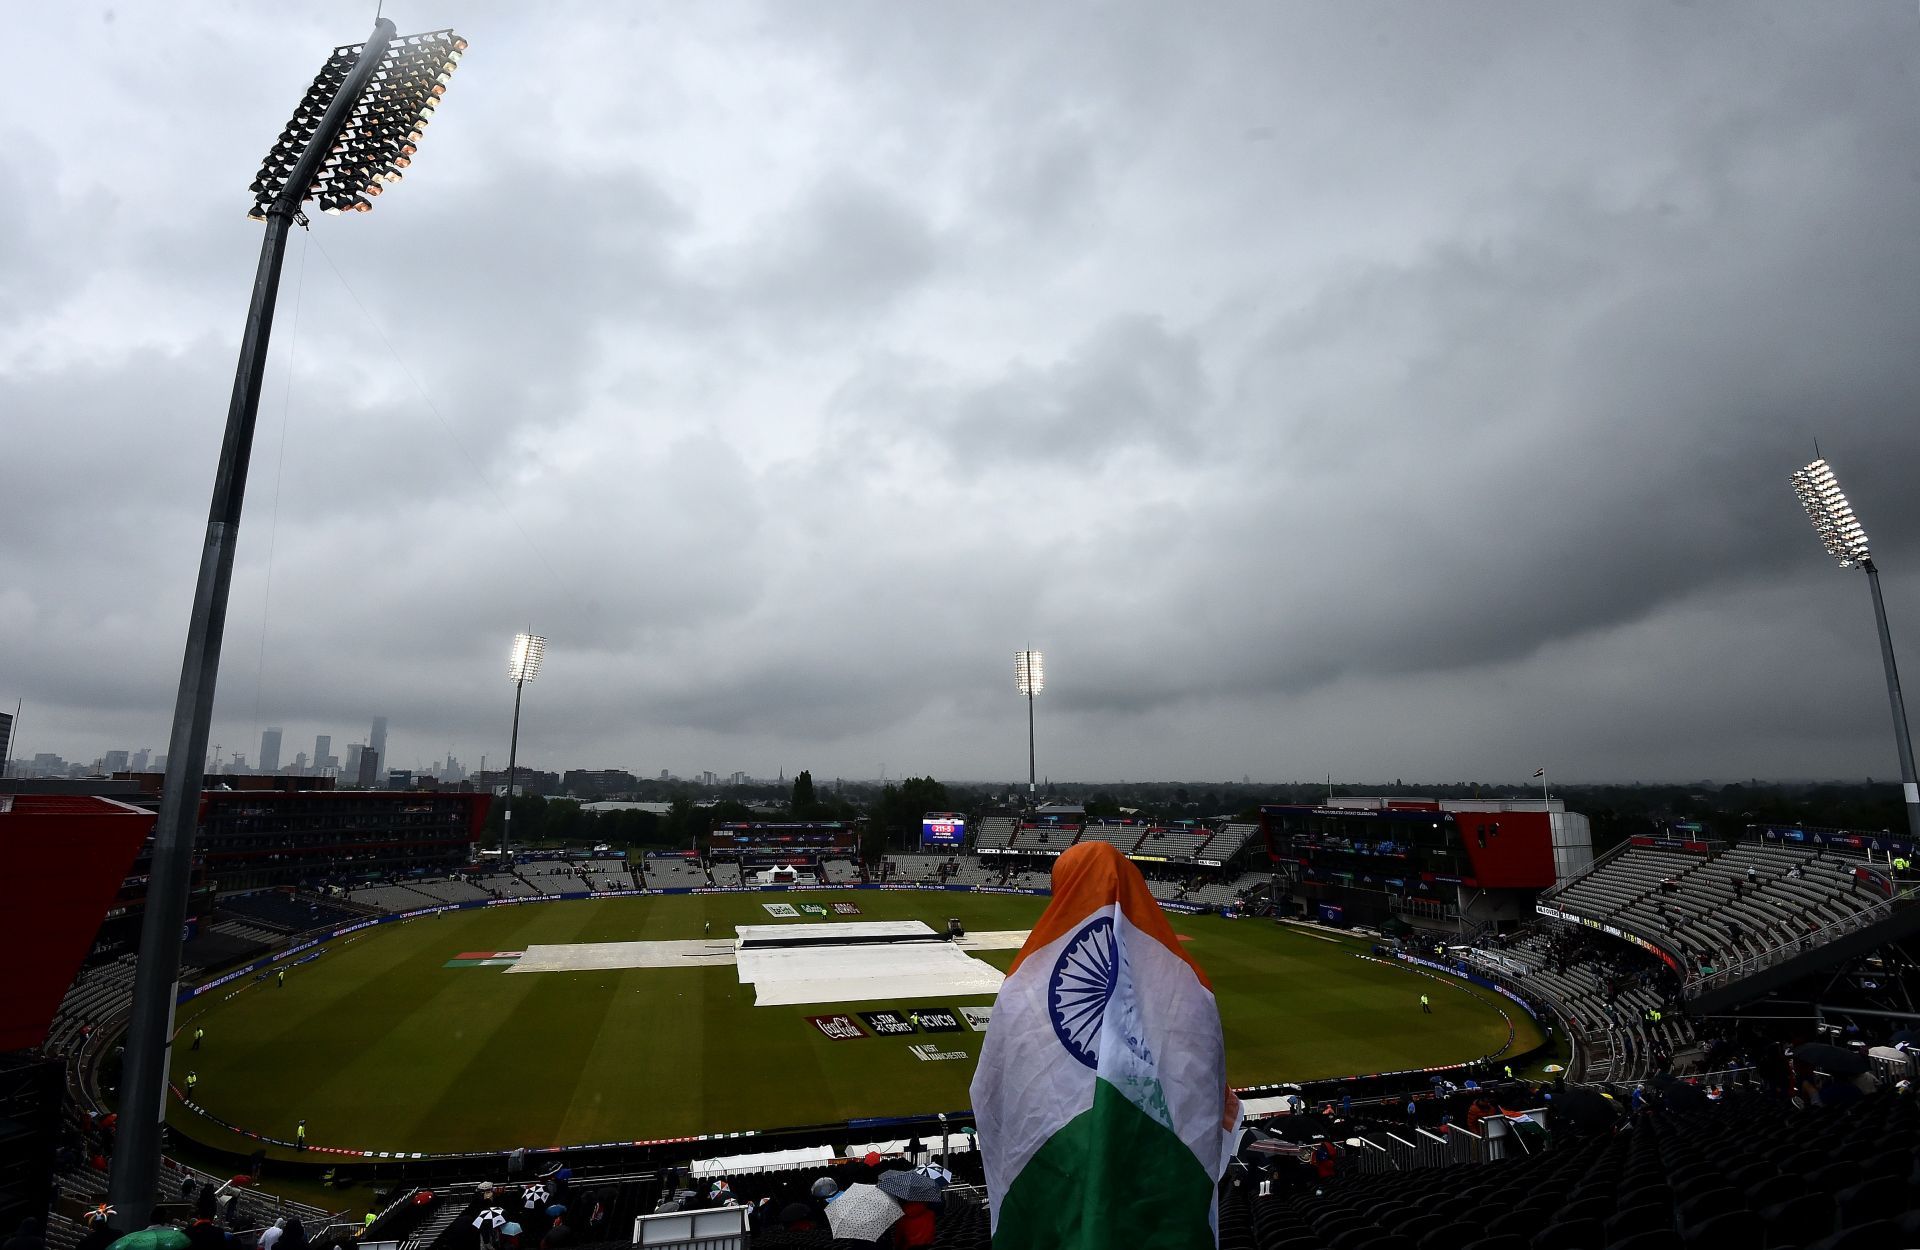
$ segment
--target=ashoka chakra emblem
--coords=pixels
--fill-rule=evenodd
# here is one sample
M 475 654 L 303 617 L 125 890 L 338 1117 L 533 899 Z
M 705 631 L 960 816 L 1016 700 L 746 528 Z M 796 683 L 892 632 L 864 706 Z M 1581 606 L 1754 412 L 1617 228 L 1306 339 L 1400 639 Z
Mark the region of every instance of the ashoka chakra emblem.
M 1118 976 L 1120 956 L 1111 917 L 1102 915 L 1083 927 L 1066 945 L 1055 964 L 1048 985 L 1047 1004 L 1051 1023 L 1061 1042 L 1072 1056 L 1087 1067 L 1095 1067 L 1102 1022 Z

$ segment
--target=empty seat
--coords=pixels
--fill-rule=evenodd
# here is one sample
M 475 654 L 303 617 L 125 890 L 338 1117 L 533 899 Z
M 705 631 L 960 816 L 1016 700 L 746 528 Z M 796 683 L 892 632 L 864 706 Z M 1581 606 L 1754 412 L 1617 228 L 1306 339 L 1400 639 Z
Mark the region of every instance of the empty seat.
M 1765 1226 L 1762 1220 L 1751 1211 L 1743 1208 L 1715 1215 L 1700 1222 L 1683 1226 L 1683 1239 L 1688 1246 L 1702 1250 L 1718 1250 L 1722 1247 L 1757 1247 L 1764 1243 Z
M 1774 1240 L 1790 1244 L 1804 1244 L 1826 1237 L 1833 1231 L 1835 1208 L 1832 1198 L 1823 1193 L 1811 1192 L 1767 1207 L 1760 1212 Z
M 1462 1222 L 1445 1223 L 1425 1233 L 1417 1242 L 1418 1250 L 1461 1250 L 1470 1242 L 1482 1236 L 1479 1226 Z
M 1598 1220 L 1590 1219 L 1558 1221 L 1541 1230 L 1531 1240 L 1532 1250 L 1603 1250 L 1605 1244 L 1603 1227 Z
M 1907 1250 L 1911 1245 L 1899 1227 L 1891 1221 L 1879 1220 L 1847 1228 L 1815 1244 L 1812 1250 Z

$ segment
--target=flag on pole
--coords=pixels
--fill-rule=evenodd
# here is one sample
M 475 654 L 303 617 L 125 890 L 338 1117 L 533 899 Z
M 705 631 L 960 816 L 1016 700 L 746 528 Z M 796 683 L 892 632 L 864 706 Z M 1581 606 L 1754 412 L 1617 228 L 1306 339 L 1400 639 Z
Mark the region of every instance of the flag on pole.
M 971 1091 L 988 1188 L 995 1249 L 1126 1247 L 1213 1247 L 1218 1243 L 1214 1192 L 1239 1136 L 1240 1107 L 1225 1083 L 1224 1043 L 1217 1006 L 1206 975 L 1181 947 L 1138 870 L 1109 843 L 1081 843 L 1055 861 L 1052 901 L 1030 934 L 999 991 Z
M 1532 773 L 1533 777 L 1537 779 L 1545 777 L 1545 768 L 1538 768 Z

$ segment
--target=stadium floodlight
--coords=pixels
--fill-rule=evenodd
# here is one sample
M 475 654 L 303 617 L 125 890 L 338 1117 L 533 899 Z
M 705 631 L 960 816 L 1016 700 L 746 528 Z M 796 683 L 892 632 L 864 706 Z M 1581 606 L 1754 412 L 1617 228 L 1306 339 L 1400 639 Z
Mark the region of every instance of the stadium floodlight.
M 503 813 L 503 827 L 501 847 L 502 864 L 511 872 L 510 844 L 511 820 L 517 769 L 517 742 L 522 693 L 525 684 L 537 677 L 544 655 L 546 640 L 543 636 L 523 632 L 515 635 L 509 658 L 509 679 L 514 683 L 516 692 L 512 725 L 506 803 Z
M 1790 476 L 1799 499 L 1827 550 L 1843 569 L 1870 563 L 1871 553 L 1868 539 L 1843 491 L 1839 487 L 1829 464 L 1823 459 L 1817 459 Z
M 311 200 L 327 211 L 368 211 L 374 190 L 411 161 L 420 132 L 467 44 L 449 30 L 400 38 L 392 21 L 380 18 L 365 43 L 334 48 L 267 155 L 249 188 L 254 199 L 248 216 L 265 224 L 216 471 L 208 527 L 197 557 L 198 576 L 169 740 L 168 767 L 153 837 L 152 861 L 122 1067 L 120 1114 L 109 1193 L 116 1229 L 123 1233 L 146 1228 L 158 1189 L 172 1019 L 212 711 L 245 486 L 284 255 L 291 226 L 309 224 L 301 206 Z
M 1791 475 L 1791 482 L 1822 543 L 1842 568 L 1861 567 L 1867 574 L 1873 602 L 1895 732 L 1909 836 L 1920 842 L 1920 783 L 1916 779 L 1912 746 L 1877 567 L 1873 561 L 1867 536 L 1825 458 L 1817 458 Z
M 1016 692 L 1026 696 L 1029 706 L 1029 757 L 1030 767 L 1029 794 L 1037 793 L 1034 738 L 1034 697 L 1044 689 L 1044 665 L 1042 652 L 1035 650 L 1016 651 Z
M 325 213 L 366 212 L 388 184 L 399 180 L 415 154 L 424 130 L 468 44 L 450 29 L 394 38 L 391 23 L 385 23 L 388 37 L 379 44 L 336 47 L 265 159 L 250 188 L 256 196 L 248 217 L 266 222 L 276 202 L 292 187 L 299 188 L 299 201 L 314 201 Z M 344 124 L 324 149 L 324 160 L 304 178 L 296 178 L 300 154 L 317 145 L 332 102 L 340 98 L 340 88 L 363 63 L 371 66 L 362 87 L 352 96 Z
M 527 633 L 516 634 L 510 653 L 509 662 L 509 680 L 520 683 L 534 680 L 537 676 L 543 659 L 546 641 L 544 637 Z

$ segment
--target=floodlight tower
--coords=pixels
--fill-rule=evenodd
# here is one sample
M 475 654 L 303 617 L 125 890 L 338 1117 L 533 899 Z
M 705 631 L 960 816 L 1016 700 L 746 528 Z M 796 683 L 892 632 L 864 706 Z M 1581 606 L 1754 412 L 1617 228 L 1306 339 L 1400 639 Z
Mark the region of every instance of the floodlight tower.
M 1825 547 L 1842 568 L 1858 566 L 1865 570 L 1871 590 L 1893 720 L 1910 838 L 1920 842 L 1920 784 L 1916 780 L 1913 752 L 1877 567 L 1872 560 L 1868 538 L 1827 462 L 1819 457 L 1790 476 L 1793 486 Z
M 1016 651 L 1016 691 L 1026 696 L 1029 706 L 1029 755 L 1030 769 L 1029 792 L 1032 796 L 1037 791 L 1034 740 L 1034 697 L 1044 689 L 1044 669 L 1042 652 L 1035 650 Z
M 512 807 L 516 775 L 518 722 L 524 685 L 537 677 L 544 655 L 546 638 L 530 633 L 518 633 L 514 638 L 509 659 L 509 679 L 514 683 L 516 691 L 510 746 L 509 779 L 506 807 L 503 813 L 503 828 L 501 850 L 503 864 L 510 870 L 510 839 Z
M 392 22 L 381 18 L 364 44 L 334 48 L 269 152 L 250 188 L 254 199 L 248 217 L 265 225 L 219 457 L 169 740 L 168 768 L 154 834 L 151 869 L 123 1061 L 119 1125 L 109 1191 L 115 1229 L 126 1232 L 147 1228 L 158 1185 L 173 1010 L 207 748 L 239 521 L 286 240 L 292 224 L 308 224 L 301 205 L 310 200 L 329 213 L 362 212 L 408 165 L 467 43 L 448 30 L 399 38 Z

